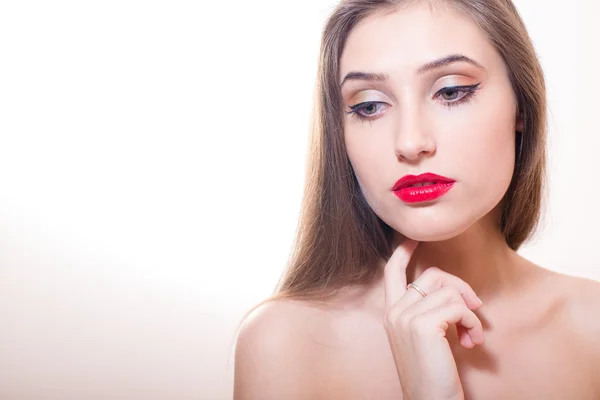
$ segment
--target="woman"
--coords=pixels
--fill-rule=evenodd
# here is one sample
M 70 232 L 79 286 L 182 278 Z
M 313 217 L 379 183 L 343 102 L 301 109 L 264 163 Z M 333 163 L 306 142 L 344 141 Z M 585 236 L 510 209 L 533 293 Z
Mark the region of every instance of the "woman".
M 534 231 L 540 214 L 545 164 L 546 97 L 542 72 L 526 30 L 511 0 L 451 0 L 445 1 L 347 0 L 340 3 L 327 22 L 322 38 L 315 121 L 302 216 L 295 252 L 274 297 L 258 307 L 244 323 L 237 342 L 234 399 L 599 399 L 600 391 L 600 285 L 590 280 L 562 275 L 535 265 L 515 252 Z

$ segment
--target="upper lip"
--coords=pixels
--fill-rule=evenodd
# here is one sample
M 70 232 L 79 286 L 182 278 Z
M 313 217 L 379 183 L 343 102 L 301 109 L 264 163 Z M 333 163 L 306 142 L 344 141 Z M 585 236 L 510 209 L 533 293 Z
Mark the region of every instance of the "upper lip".
M 431 173 L 424 173 L 419 175 L 406 175 L 399 179 L 393 186 L 392 191 L 396 191 L 408 186 L 419 183 L 431 182 L 436 183 L 450 183 L 455 181 L 449 178 L 438 175 Z

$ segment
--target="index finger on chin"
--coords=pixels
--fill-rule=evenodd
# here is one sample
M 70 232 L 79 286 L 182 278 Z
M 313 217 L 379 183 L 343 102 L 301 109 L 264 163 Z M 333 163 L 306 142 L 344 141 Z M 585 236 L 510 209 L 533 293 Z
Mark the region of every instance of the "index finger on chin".
M 384 281 L 385 293 L 386 309 L 388 309 L 398 302 L 402 296 L 406 291 L 407 282 L 406 269 L 413 254 L 419 242 L 410 239 L 406 239 L 394 250 L 384 269 Z

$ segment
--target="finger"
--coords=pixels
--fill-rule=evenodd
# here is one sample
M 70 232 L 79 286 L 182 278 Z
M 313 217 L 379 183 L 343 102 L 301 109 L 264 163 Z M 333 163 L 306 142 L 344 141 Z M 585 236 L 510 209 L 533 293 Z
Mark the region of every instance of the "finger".
M 467 307 L 461 294 L 455 286 L 445 286 L 427 296 L 423 299 L 411 305 L 404 310 L 405 318 L 412 319 L 418 315 L 424 314 L 430 311 L 452 303 L 457 303 Z M 456 325 L 459 340 L 462 345 L 467 348 L 472 348 L 475 344 L 471 338 L 468 331 L 460 325 Z
M 454 325 L 456 326 L 457 334 L 460 344 L 467 348 L 472 349 L 475 345 L 475 344 L 472 340 L 468 332 L 465 328 L 460 325 Z
M 480 308 L 482 304 L 482 302 L 476 294 L 470 285 L 461 279 L 436 267 L 430 267 L 413 282 L 425 291 L 428 295 L 442 288 L 449 286 L 456 288 L 469 308 L 473 310 Z
M 402 296 L 406 291 L 407 282 L 406 273 L 406 268 L 419 242 L 410 239 L 406 239 L 394 250 L 384 269 L 384 284 L 386 309 L 388 309 L 398 302 Z
M 454 286 L 449 285 L 441 288 L 428 295 L 420 301 L 412 304 L 404 310 L 407 316 L 414 316 L 425 313 L 448 304 L 455 303 L 466 305 L 462 296 L 458 289 Z
M 454 303 L 466 308 L 467 306 L 461 294 L 456 287 L 448 285 L 450 286 L 445 286 L 427 296 L 420 301 L 413 304 L 404 310 L 405 317 L 408 319 L 412 319 L 419 315 L 425 314 L 431 311 Z M 460 325 L 456 325 L 458 337 L 461 344 L 467 348 L 471 348 L 475 346 L 476 338 L 471 338 L 469 330 Z
M 413 319 L 417 325 L 417 332 L 421 333 L 423 332 L 440 333 L 445 336 L 450 324 L 456 324 L 462 326 L 467 332 L 471 340 L 475 344 L 483 344 L 485 340 L 483 333 L 483 328 L 479 319 L 474 312 L 468 309 L 465 304 L 451 303 L 419 315 Z
M 431 321 L 432 329 L 440 329 L 445 332 L 448 328 L 448 324 L 456 324 L 462 326 L 467 332 L 474 344 L 481 344 L 485 342 L 483 328 L 481 322 L 477 316 L 463 304 L 455 303 L 451 303 L 424 313 L 419 316 L 421 321 Z

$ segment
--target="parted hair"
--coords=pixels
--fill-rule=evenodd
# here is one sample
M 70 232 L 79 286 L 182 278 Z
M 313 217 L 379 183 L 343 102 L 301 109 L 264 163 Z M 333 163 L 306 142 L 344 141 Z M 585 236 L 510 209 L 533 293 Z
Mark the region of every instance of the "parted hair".
M 273 298 L 297 298 L 317 300 L 327 299 L 346 286 L 367 283 L 374 278 L 376 271 L 375 264 L 391 255 L 393 230 L 375 214 L 366 201 L 361 191 L 346 151 L 343 132 L 343 103 L 339 85 L 339 62 L 346 40 L 357 23 L 376 12 L 393 12 L 399 7 L 406 5 L 408 0 L 342 0 L 334 9 L 322 31 L 312 124 L 302 205 L 295 240 L 286 268 L 276 288 Z M 506 64 L 517 104 L 517 112 L 523 120 L 523 132 L 516 132 L 515 167 L 511 182 L 501 202 L 502 212 L 499 227 L 508 245 L 516 251 L 534 233 L 540 219 L 546 164 L 546 89 L 542 70 L 527 30 L 511 0 L 420 0 L 429 2 L 431 7 L 441 2 L 473 20 L 486 35 Z

